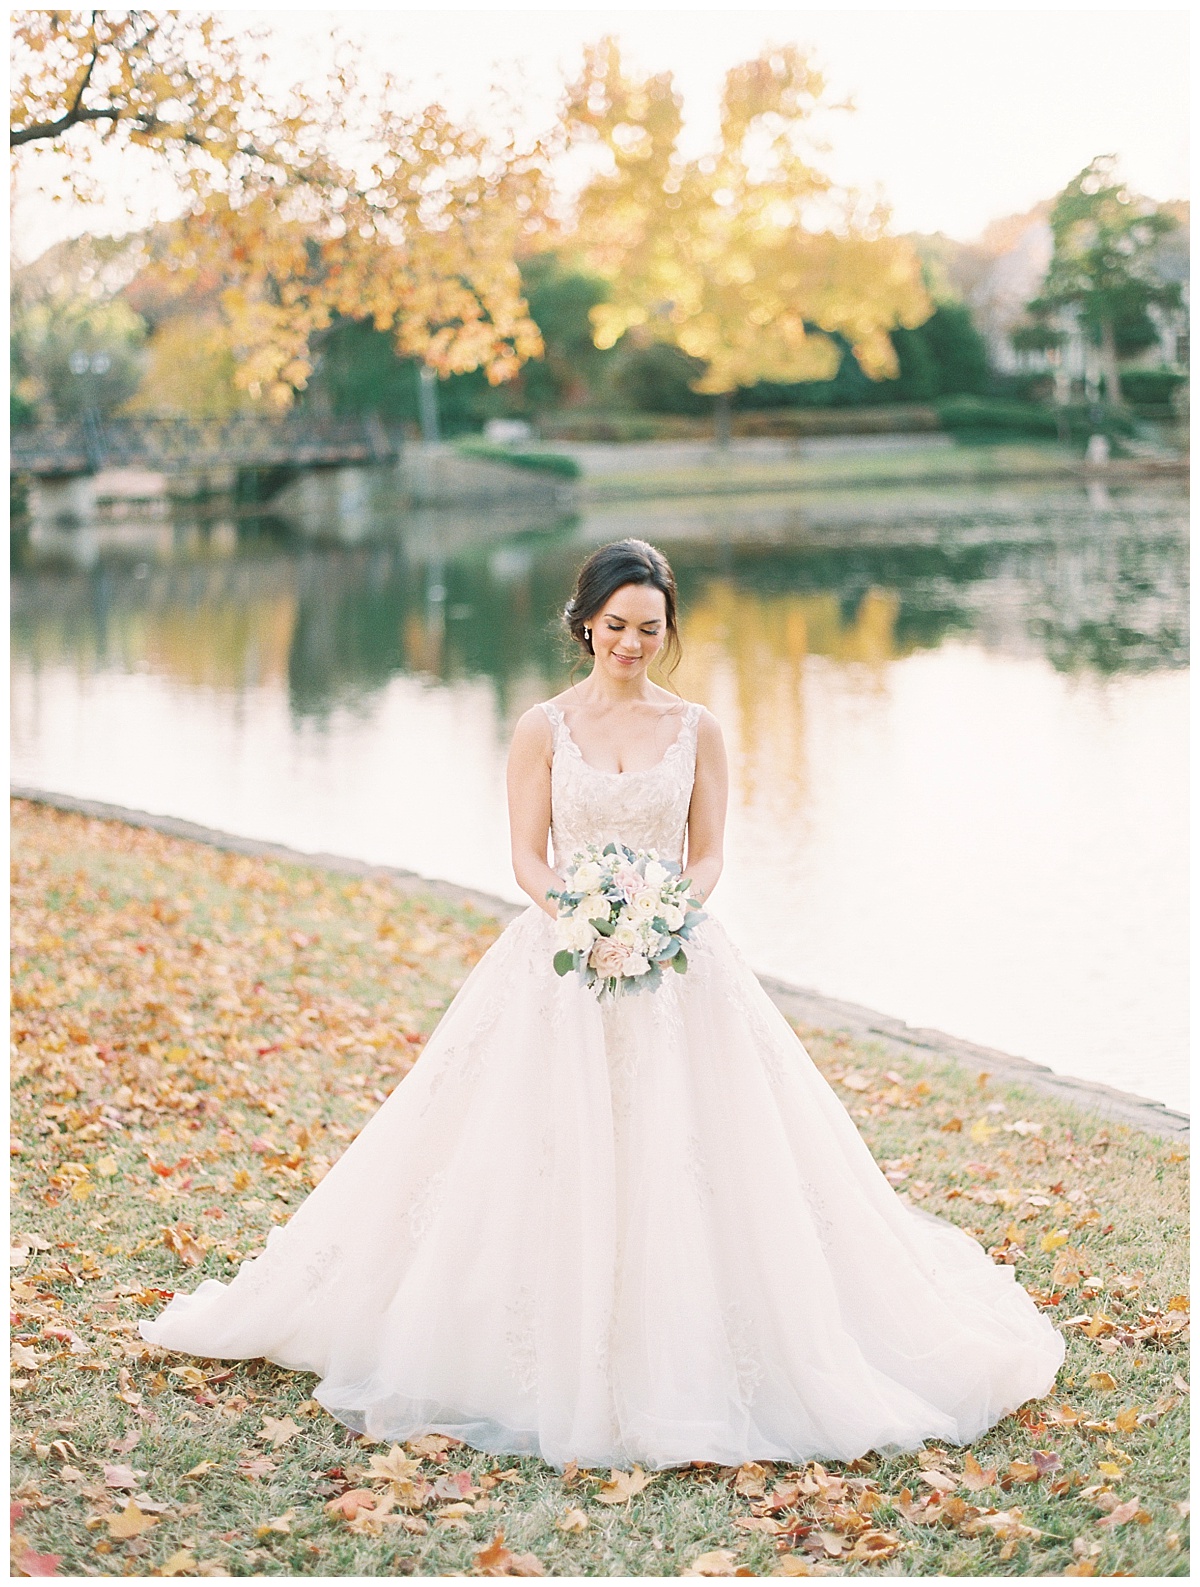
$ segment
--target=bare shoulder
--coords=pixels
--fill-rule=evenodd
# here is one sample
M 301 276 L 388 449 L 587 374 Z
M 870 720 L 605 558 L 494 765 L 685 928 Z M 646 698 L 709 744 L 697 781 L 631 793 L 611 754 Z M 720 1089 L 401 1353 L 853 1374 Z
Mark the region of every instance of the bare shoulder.
M 535 705 L 524 712 L 515 725 L 511 742 L 512 751 L 519 755 L 535 755 L 539 753 L 549 753 L 553 743 L 553 732 L 549 718 L 541 704 Z
M 707 707 L 700 706 L 697 724 L 697 757 L 707 760 L 723 761 L 725 754 L 723 734 L 718 720 Z

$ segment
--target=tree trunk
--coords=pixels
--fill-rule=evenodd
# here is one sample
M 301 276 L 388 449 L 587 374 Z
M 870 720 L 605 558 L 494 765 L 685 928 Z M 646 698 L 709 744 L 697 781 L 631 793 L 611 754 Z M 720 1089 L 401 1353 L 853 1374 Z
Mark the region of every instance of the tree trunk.
M 435 371 L 427 365 L 421 364 L 418 368 L 418 388 L 420 424 L 423 442 L 434 445 L 440 441 L 440 431 L 437 395 L 437 376 Z
M 732 409 L 730 392 L 715 394 L 714 403 L 714 439 L 717 447 L 724 448 L 730 446 L 732 432 L 731 423 Z
M 1107 402 L 1114 407 L 1123 405 L 1113 327 L 1110 319 L 1106 318 L 1101 323 L 1101 361 L 1105 379 Z

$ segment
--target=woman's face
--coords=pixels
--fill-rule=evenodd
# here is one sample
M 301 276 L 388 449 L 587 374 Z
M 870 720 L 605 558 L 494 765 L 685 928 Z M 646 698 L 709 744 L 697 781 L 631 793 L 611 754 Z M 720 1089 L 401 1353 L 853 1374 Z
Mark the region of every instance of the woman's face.
M 611 679 L 626 681 L 641 675 L 664 645 L 667 635 L 665 596 L 659 589 L 649 585 L 631 584 L 618 588 L 589 622 L 596 669 Z

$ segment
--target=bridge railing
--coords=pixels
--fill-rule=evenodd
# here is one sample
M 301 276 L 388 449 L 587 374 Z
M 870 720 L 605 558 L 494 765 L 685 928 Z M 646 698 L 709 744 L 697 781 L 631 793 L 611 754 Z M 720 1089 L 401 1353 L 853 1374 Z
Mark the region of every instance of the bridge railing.
M 101 420 L 93 414 L 77 421 L 41 424 L 14 429 L 10 445 L 10 472 L 46 476 L 94 473 L 105 467 L 141 467 L 165 472 L 214 466 L 237 467 L 305 466 L 387 461 L 400 455 L 401 434 L 385 426 L 376 414 L 362 418 L 331 418 L 292 414 L 276 418 L 241 414 L 223 420 L 145 417 L 127 417 Z

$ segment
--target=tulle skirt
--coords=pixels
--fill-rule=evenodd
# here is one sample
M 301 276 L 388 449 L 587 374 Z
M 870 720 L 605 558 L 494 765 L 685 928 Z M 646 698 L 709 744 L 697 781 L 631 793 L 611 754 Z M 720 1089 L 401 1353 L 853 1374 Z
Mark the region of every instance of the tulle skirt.
M 714 917 L 697 930 L 686 975 L 668 975 L 660 990 L 601 1004 L 574 979 L 553 973 L 553 926 L 532 907 L 507 928 L 467 978 L 418 1062 L 319 1185 L 228 1285 L 208 1279 L 141 1327 L 144 1338 L 177 1351 L 224 1359 L 261 1357 L 320 1375 L 315 1397 L 344 1424 L 382 1440 L 439 1430 L 486 1451 L 539 1455 L 552 1465 L 667 1467 L 691 1461 L 843 1459 L 937 1441 L 966 1444 L 1026 1399 L 1048 1393 L 1063 1357 L 1062 1339 L 1013 1278 L 963 1232 L 900 1201 L 877 1167 L 850 1118 Z

